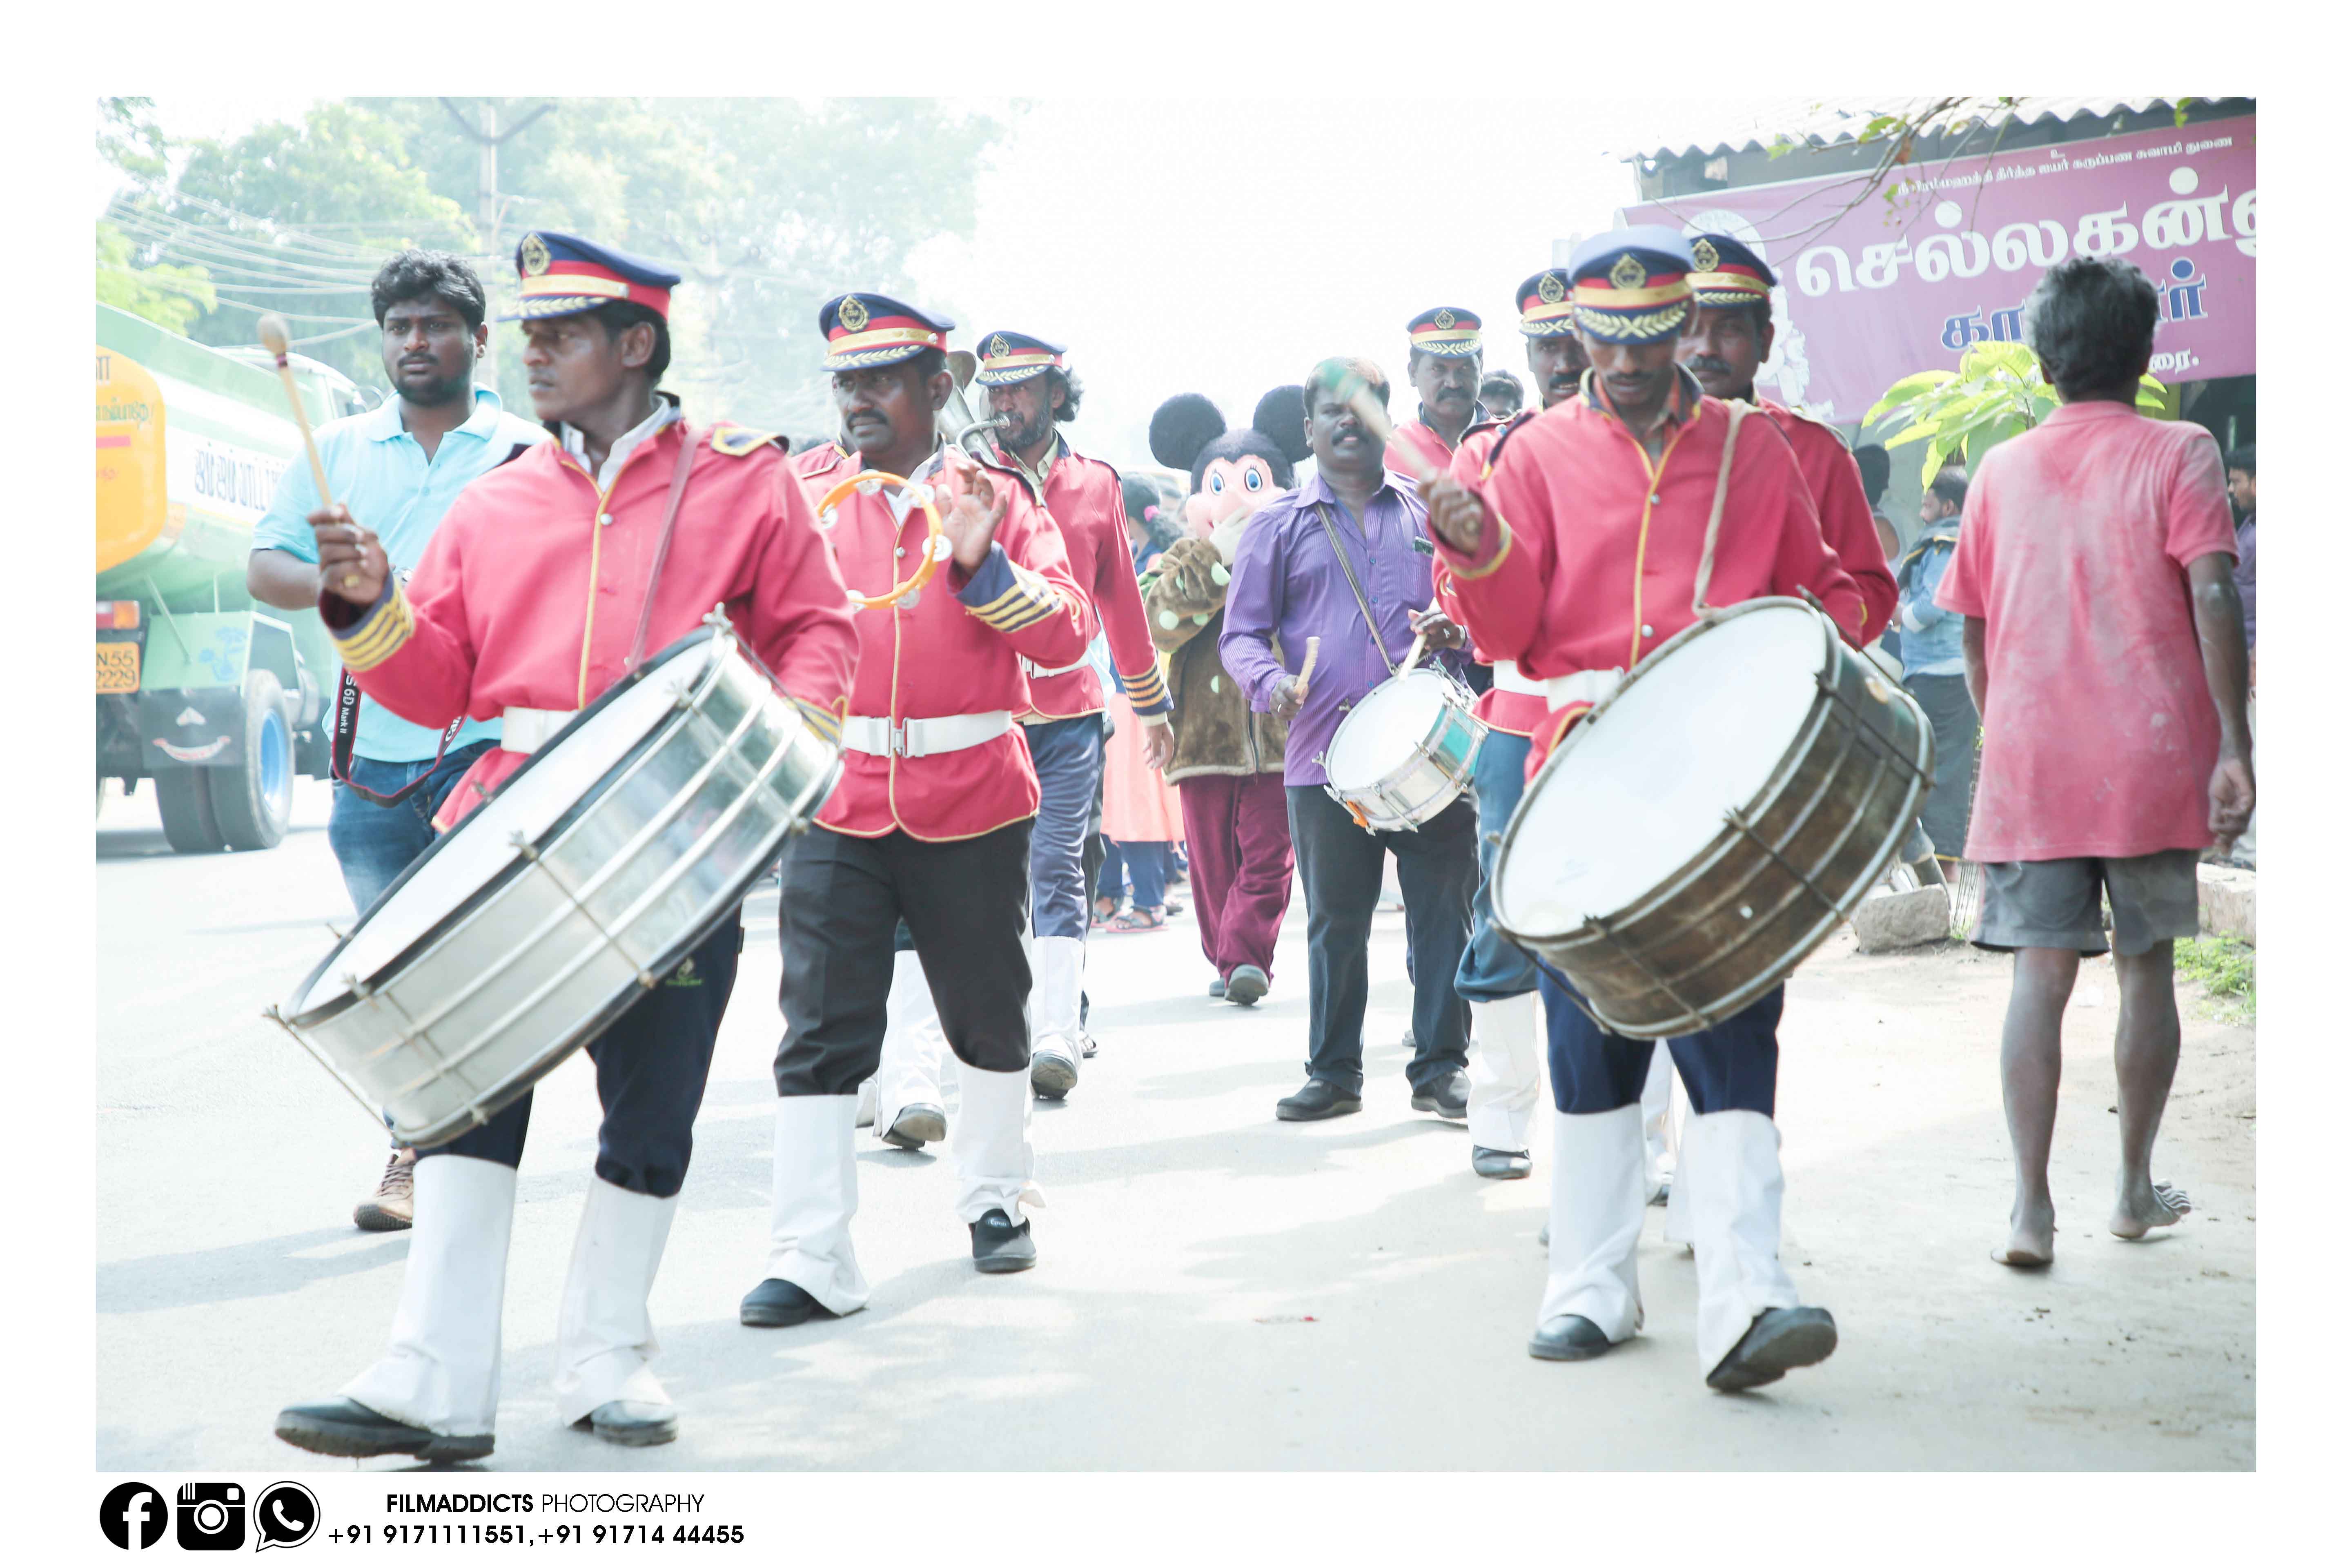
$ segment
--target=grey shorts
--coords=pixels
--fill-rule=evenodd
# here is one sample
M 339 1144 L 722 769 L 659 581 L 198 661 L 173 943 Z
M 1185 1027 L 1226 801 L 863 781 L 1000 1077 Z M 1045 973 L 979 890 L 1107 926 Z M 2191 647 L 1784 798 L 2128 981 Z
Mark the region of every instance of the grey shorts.
M 2178 849 L 2124 858 L 2087 858 L 1983 864 L 1982 900 L 1972 942 L 1991 951 L 2041 948 L 2074 949 L 2084 956 L 2099 956 L 2110 951 L 2101 917 L 2101 887 L 2113 911 L 2114 951 L 2129 957 L 2147 952 L 2158 942 L 2199 936 L 2198 850 Z

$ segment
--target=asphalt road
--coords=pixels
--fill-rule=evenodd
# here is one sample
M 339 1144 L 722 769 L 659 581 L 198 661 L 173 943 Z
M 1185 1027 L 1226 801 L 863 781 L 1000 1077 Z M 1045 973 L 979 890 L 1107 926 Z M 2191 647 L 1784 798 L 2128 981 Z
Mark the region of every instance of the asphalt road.
M 946 1161 L 860 1140 L 858 1247 L 875 1295 L 863 1314 L 784 1331 L 740 1328 L 735 1305 L 764 1263 L 777 957 L 772 896 L 749 908 L 751 939 L 698 1125 L 697 1155 L 653 1305 L 684 1435 L 662 1449 L 620 1450 L 556 1426 L 549 1388 L 557 1300 L 595 1143 L 593 1077 L 574 1059 L 541 1088 L 523 1166 L 506 1304 L 506 1382 L 492 1468 L 2250 1468 L 2254 1461 L 2253 1034 L 2187 1003 L 2187 1042 L 2157 1174 L 2190 1190 L 2197 1212 L 2174 1233 L 2133 1245 L 2105 1236 L 2114 1157 L 2111 974 L 2094 963 L 2071 1020 L 2054 1179 L 2062 1208 L 2057 1266 L 2033 1277 L 1987 1261 L 2004 1231 L 2009 1173 L 1993 1060 L 2007 966 L 1965 949 L 1866 959 L 1833 942 L 1791 983 L 1780 1085 L 1788 1184 L 1785 1255 L 1807 1298 L 1837 1313 L 1843 1343 L 1830 1363 L 1748 1396 L 1706 1392 L 1692 1346 L 1693 1266 L 1650 1226 L 1640 1260 L 1649 1323 L 1636 1342 L 1591 1364 L 1537 1363 L 1523 1352 L 1542 1284 L 1546 1153 L 1528 1183 L 1474 1178 L 1462 1129 L 1409 1110 L 1398 1040 L 1408 1019 L 1401 916 L 1379 920 L 1365 1112 L 1318 1125 L 1276 1124 L 1272 1102 L 1298 1085 L 1306 1025 L 1303 911 L 1294 905 L 1269 998 L 1251 1012 L 1212 1002 L 1189 918 L 1164 932 L 1097 938 L 1089 951 L 1099 1053 L 1066 1106 L 1038 1108 L 1040 1267 L 1010 1278 L 973 1274 Z M 325 789 L 305 783 L 287 842 L 268 854 L 177 858 L 164 846 L 149 797 L 110 800 L 98 826 L 98 1468 L 121 1471 L 287 1469 L 341 1465 L 285 1448 L 269 1433 L 278 1406 L 331 1394 L 381 1349 L 408 1242 L 349 1225 L 384 1154 L 362 1110 L 258 1013 L 293 987 L 350 916 L 324 835 Z

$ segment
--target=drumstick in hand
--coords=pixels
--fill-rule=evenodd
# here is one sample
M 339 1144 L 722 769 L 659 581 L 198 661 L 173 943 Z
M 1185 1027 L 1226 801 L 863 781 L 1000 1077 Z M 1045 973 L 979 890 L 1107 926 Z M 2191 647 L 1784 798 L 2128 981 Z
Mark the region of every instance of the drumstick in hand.
M 289 346 L 286 321 L 275 313 L 263 316 L 257 323 L 257 332 L 263 348 L 274 357 L 276 367 L 289 403 L 308 456 L 321 509 L 334 505 L 320 456 L 289 360 Z M 346 575 L 345 587 L 355 586 L 359 579 L 354 575 Z
M 1413 448 L 1397 440 L 1393 426 L 1371 385 L 1360 376 L 1353 375 L 1340 388 L 1341 396 L 1369 432 L 1387 448 L 1392 448 L 1406 458 L 1415 479 L 1426 484 L 1439 475 Z
M 1319 653 L 1319 636 L 1310 636 L 1307 641 L 1307 649 L 1297 678 L 1297 694 L 1302 705 L 1306 698 L 1309 679 Z
M 1399 667 L 1398 673 L 1402 674 L 1413 668 L 1418 663 L 1424 650 L 1428 634 L 1425 629 L 1417 631 L 1406 658 Z

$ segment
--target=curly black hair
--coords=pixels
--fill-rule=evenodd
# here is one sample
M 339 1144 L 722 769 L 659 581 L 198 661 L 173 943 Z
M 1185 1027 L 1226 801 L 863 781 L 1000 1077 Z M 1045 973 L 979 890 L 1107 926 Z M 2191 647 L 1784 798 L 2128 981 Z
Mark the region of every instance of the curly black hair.
M 399 251 L 382 267 L 370 284 L 373 316 L 380 328 L 393 305 L 425 297 L 438 299 L 459 311 L 469 332 L 482 326 L 487 315 L 487 296 L 479 278 L 463 259 L 446 253 L 411 248 Z
M 2050 268 L 2023 307 L 2024 336 L 2052 382 L 2067 399 L 2128 392 L 2146 369 L 2151 354 L 2158 310 L 2158 292 L 2152 282 L 2133 264 L 2108 257 L 2076 257 Z
M 1057 422 L 1069 422 L 1076 417 L 1084 390 L 1083 385 L 1074 373 L 1061 368 L 1049 368 L 1044 373 L 1048 379 L 1047 399 L 1050 405 L 1052 384 L 1057 381 L 1065 394 L 1063 404 L 1053 411 L 1053 419 Z

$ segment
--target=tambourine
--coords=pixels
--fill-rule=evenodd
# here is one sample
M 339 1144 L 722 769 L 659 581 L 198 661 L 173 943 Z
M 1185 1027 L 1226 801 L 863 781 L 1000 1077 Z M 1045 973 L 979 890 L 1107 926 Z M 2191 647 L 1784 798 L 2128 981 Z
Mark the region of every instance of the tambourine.
M 851 592 L 848 597 L 862 609 L 891 607 L 921 588 L 952 552 L 929 486 L 914 487 L 926 518 L 928 531 L 918 565 L 911 575 L 884 595 L 869 596 Z M 908 480 L 898 476 L 877 471 L 856 474 L 836 485 L 819 503 L 817 510 L 828 528 L 835 508 L 844 498 L 861 488 L 871 493 L 886 484 L 909 489 Z

